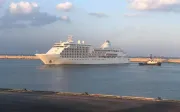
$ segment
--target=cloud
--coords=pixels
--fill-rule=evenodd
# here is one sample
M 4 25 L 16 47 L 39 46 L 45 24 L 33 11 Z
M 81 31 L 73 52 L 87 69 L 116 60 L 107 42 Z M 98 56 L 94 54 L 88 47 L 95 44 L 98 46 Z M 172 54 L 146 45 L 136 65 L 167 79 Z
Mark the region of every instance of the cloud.
M 155 11 L 153 10 L 160 11 L 180 11 L 179 8 L 180 10 L 180 0 L 128 0 L 129 4 L 130 2 L 130 7 L 137 10 L 144 11 Z
M 11 3 L 8 10 L 5 13 L 0 19 L 0 29 L 18 28 L 23 28 L 33 26 L 42 26 L 53 23 L 57 21 L 62 20 L 60 18 L 53 15 L 49 15 L 49 14 L 45 12 L 41 12 L 39 11 L 39 7 L 37 3 L 21 2 L 17 3 Z M 70 20 L 69 17 L 68 19 Z
M 70 18 L 67 16 L 62 16 L 61 15 L 60 20 L 68 22 L 71 22 Z
M 4 4 L 6 0 L 0 0 L 0 8 L 1 8 L 3 4 Z
M 13 15 L 10 13 L 6 13 L 6 15 L 4 15 L 4 16 L 0 18 L 0 29 L 14 28 L 18 28 L 34 26 L 41 26 L 45 25 L 50 24 L 59 20 L 61 19 L 59 19 L 55 16 L 48 15 L 47 13 L 42 13 L 38 12 L 36 13 L 29 14 L 27 15 L 28 14 L 24 15 Z
M 22 2 L 16 3 L 14 3 L 14 2 L 10 4 L 9 9 L 9 11 L 13 14 L 27 14 L 32 13 L 38 11 L 39 7 L 37 3 L 33 2 L 32 3 L 26 2 L 20 1 Z
M 65 3 L 61 3 L 56 6 L 57 9 L 60 10 L 66 11 L 66 12 L 71 10 L 73 6 L 74 5 L 70 2 L 63 2 Z
M 89 15 L 101 18 L 106 17 L 107 17 L 109 16 L 103 13 L 89 13 Z

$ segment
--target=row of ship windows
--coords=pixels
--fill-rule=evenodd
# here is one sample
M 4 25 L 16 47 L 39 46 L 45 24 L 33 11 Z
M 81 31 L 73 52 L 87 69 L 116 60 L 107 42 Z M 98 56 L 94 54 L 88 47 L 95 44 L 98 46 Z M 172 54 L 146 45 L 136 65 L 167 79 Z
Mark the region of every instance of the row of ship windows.
M 91 55 L 87 53 L 76 54 L 78 53 L 60 53 L 61 55 L 65 55 L 69 56 L 73 55 L 77 56 L 86 55 Z
M 83 46 L 89 47 L 91 45 L 87 45 L 79 44 L 81 45 L 77 44 L 63 44 L 65 45 L 78 46 L 85 47 Z
M 80 55 L 78 56 L 82 55 L 86 55 L 93 56 L 99 55 L 101 54 L 96 54 L 84 53 L 59 53 L 62 55 Z M 117 56 L 117 54 L 115 55 L 111 54 L 113 55 L 107 55 L 110 56 Z M 100 55 L 104 55 L 106 54 L 102 54 Z
M 93 50 L 96 52 L 121 52 L 118 50 L 102 50 L 104 51 L 100 50 Z
M 65 48 L 65 50 L 88 50 L 90 48 L 80 48 L 76 47 L 78 48 Z
M 78 53 L 80 52 L 62 52 L 59 54 L 64 55 L 104 55 L 106 54 L 104 53 L 100 53 L 102 54 L 98 53 L 94 53 L 82 52 Z M 117 54 L 107 54 L 105 55 L 111 56 L 117 56 Z
M 62 51 L 62 53 L 78 53 L 85 52 L 89 52 L 87 51 Z
M 107 60 L 105 59 L 90 59 L 86 58 L 88 59 L 68 59 L 71 60 Z
M 87 46 L 69 46 L 71 47 L 67 47 L 70 48 L 91 48 Z
M 77 46 L 71 46 L 67 48 L 72 48 L 72 49 L 77 48 L 80 49 L 78 48 L 83 49 L 85 49 L 83 48 L 88 49 L 90 47 L 84 46 L 83 47 Z M 61 46 L 55 45 L 52 47 L 60 47 L 63 48 L 68 46 L 64 45 L 66 46 Z
M 71 57 L 71 56 L 75 57 L 73 56 L 87 56 L 92 57 L 97 56 L 106 57 L 117 57 L 117 55 L 107 55 L 105 56 L 105 55 L 91 54 L 84 53 L 83 55 L 83 53 L 79 54 L 66 54 L 62 53 L 59 55 L 64 56 Z
M 60 53 L 90 53 L 87 51 L 63 51 Z M 97 52 L 93 52 L 90 54 L 106 54 L 106 52 L 101 52 L 103 53 Z M 113 53 L 112 55 L 114 55 Z M 115 53 L 115 55 L 116 55 L 116 54 Z
M 97 58 L 97 56 L 61 56 L 59 57 L 66 58 Z M 100 56 L 102 57 L 98 57 L 101 58 L 121 58 L 123 56 Z
M 78 47 L 76 48 L 67 48 L 64 50 L 65 52 L 70 51 L 79 51 L 88 50 L 88 48 L 86 47 Z M 121 52 L 118 50 L 102 50 L 104 51 L 100 50 L 95 50 L 92 52 L 97 52 L 101 53 L 108 52 Z
M 75 51 L 88 51 L 90 49 L 67 49 L 63 50 L 64 52 Z M 94 50 L 96 51 L 92 51 L 98 53 L 111 52 L 119 52 L 117 51 L 98 51 Z
M 84 50 L 82 51 L 62 51 L 62 53 L 88 53 L 88 50 Z M 106 52 L 94 52 L 94 51 L 90 54 L 106 54 Z M 116 54 L 111 54 L 114 55 L 118 55 Z
M 88 53 L 89 50 L 63 50 L 62 53 Z M 104 51 L 98 52 L 94 51 L 91 53 L 96 54 L 105 54 L 107 52 L 102 52 Z M 58 51 L 56 50 L 55 50 L 56 52 Z
M 88 50 L 90 48 L 65 48 L 65 50 Z

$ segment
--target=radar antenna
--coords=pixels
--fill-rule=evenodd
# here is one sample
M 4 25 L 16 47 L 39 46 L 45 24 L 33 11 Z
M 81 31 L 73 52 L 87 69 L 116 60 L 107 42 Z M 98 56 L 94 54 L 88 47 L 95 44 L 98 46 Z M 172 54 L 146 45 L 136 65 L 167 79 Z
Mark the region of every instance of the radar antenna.
M 68 35 L 68 42 L 73 42 L 73 36 L 72 35 Z

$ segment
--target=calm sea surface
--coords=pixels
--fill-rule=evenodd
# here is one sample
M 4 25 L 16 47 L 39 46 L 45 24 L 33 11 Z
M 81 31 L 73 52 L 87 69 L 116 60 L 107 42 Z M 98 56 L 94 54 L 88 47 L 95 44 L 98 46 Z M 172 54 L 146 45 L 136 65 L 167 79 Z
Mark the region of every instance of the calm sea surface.
M 163 98 L 172 99 L 180 99 L 180 64 L 173 64 L 163 63 L 161 67 L 144 66 L 140 66 L 139 67 L 137 63 L 133 63 L 129 65 L 113 65 L 109 66 L 105 65 L 84 65 L 86 66 L 78 65 L 69 65 L 55 66 L 49 67 L 51 66 L 45 66 L 38 60 L 0 60 L 0 88 L 13 88 L 17 89 L 26 88 L 32 90 L 40 90 L 72 92 L 80 92 L 99 93 L 119 95 L 154 97 L 158 97 L 159 96 Z

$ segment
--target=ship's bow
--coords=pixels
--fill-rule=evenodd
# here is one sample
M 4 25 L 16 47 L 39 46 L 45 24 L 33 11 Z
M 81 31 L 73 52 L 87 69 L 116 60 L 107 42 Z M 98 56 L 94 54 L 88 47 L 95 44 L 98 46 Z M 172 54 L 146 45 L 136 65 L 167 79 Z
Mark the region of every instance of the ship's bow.
M 51 65 L 54 64 L 59 64 L 59 60 L 58 62 L 59 58 L 59 55 L 57 54 L 34 54 L 45 64 Z
M 43 63 L 44 64 L 48 64 L 49 62 L 48 63 L 49 60 L 47 55 L 45 54 L 35 54 Z

